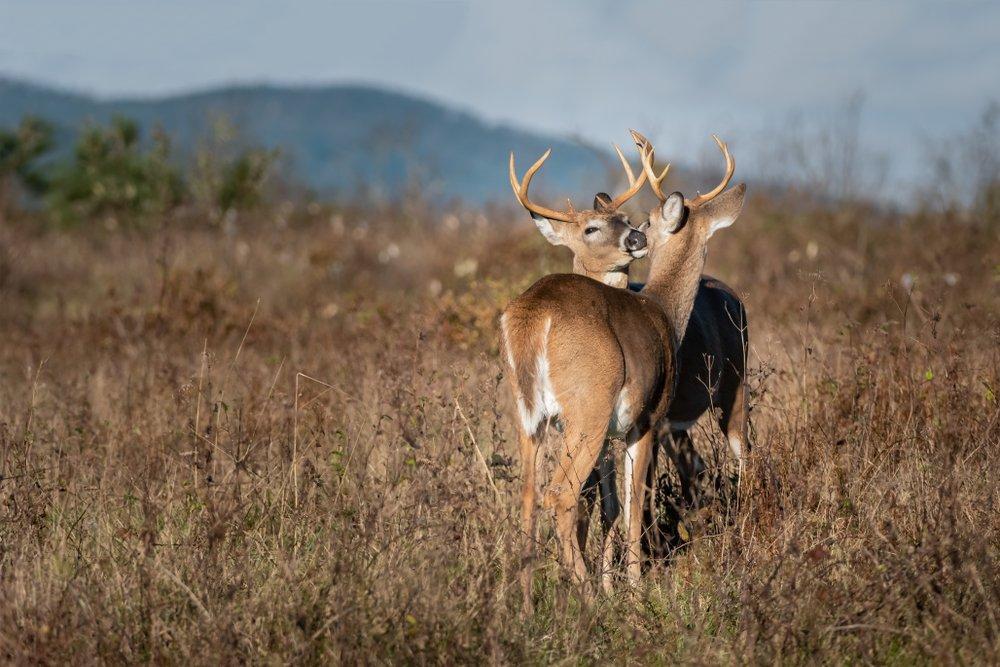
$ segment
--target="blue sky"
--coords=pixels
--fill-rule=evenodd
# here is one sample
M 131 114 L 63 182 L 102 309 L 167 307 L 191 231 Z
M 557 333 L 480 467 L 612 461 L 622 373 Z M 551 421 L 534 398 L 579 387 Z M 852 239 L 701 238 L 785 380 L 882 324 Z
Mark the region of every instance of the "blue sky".
M 863 94 L 863 140 L 870 151 L 892 155 L 891 185 L 924 176 L 926 142 L 945 139 L 973 125 L 990 100 L 1000 100 L 1000 3 L 841 2 L 513 2 L 316 2 L 93 0 L 82 1 L 0 0 L 0 72 L 106 96 L 158 95 L 230 82 L 374 82 L 457 105 L 490 119 L 581 137 L 603 144 L 626 141 L 625 127 L 643 128 L 663 152 L 689 160 L 716 159 L 706 134 L 720 131 L 745 157 L 744 168 L 767 171 L 767 145 L 796 118 L 807 125 L 832 119 L 852 95 Z

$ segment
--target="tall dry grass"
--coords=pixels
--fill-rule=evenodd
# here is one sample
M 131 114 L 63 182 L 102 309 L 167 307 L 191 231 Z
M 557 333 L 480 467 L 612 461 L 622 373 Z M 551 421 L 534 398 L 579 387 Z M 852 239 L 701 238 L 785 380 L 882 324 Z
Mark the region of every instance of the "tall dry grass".
M 205 230 L 168 220 L 161 231 L 141 236 L 37 233 L 9 220 L 0 232 L 0 650 L 3 661 L 308 662 L 755 662 L 996 663 L 1000 658 L 1000 455 L 1000 223 L 884 214 L 864 209 L 798 210 L 789 201 L 756 199 L 735 226 L 714 238 L 708 268 L 743 293 L 751 316 L 754 452 L 735 504 L 715 503 L 689 519 L 691 539 L 649 572 L 641 587 L 585 604 L 558 574 L 551 540 L 536 583 L 537 613 L 522 620 L 516 573 L 518 463 L 496 350 L 495 317 L 507 300 L 545 273 L 568 269 L 568 258 L 546 245 L 526 220 L 498 211 L 465 211 L 451 217 L 415 210 L 279 212 L 232 230 Z M 706 418 L 694 433 L 699 448 L 722 477 L 732 464 L 719 435 Z

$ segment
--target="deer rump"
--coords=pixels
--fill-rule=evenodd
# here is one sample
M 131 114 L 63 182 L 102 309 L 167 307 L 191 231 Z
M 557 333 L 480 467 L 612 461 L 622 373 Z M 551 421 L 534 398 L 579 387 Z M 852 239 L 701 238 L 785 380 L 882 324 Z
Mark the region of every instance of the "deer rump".
M 646 433 L 655 419 L 663 416 L 670 397 L 675 372 L 672 357 L 666 348 L 671 335 L 669 321 L 658 311 L 645 305 L 646 297 L 607 286 L 588 277 L 572 274 L 555 274 L 542 278 L 508 306 L 501 321 L 506 358 L 515 375 L 517 408 L 524 432 L 535 437 L 550 420 L 564 420 L 568 404 L 584 423 L 576 425 L 594 436 L 599 426 L 602 435 L 623 436 L 633 432 Z M 637 361 L 655 359 L 653 365 Z

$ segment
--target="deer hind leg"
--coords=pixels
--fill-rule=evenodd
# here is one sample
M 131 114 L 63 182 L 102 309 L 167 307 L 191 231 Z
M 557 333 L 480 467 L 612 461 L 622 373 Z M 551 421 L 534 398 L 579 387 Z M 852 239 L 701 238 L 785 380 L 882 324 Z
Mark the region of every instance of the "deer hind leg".
M 567 423 L 565 431 L 565 441 L 556 463 L 551 479 L 545 493 L 544 504 L 555 514 L 555 527 L 560 547 L 560 554 L 563 565 L 572 575 L 577 583 L 585 584 L 587 572 L 576 531 L 578 526 L 577 520 L 578 502 L 585 480 L 596 464 L 604 444 L 607 422 L 606 418 L 601 423 L 592 423 L 582 428 L 576 424 Z
M 589 527 L 595 502 L 599 501 L 599 513 L 601 524 L 601 534 L 600 571 L 604 574 L 608 573 L 612 557 L 611 551 L 612 543 L 609 536 L 620 513 L 615 478 L 615 471 L 611 440 L 605 442 L 605 444 L 597 465 L 591 472 L 584 484 L 578 507 L 577 535 L 582 555 L 586 556 L 586 543 L 589 537 Z
M 599 467 L 594 467 L 583 486 L 579 500 L 578 507 L 577 537 L 581 553 L 585 555 L 586 551 L 586 544 L 589 533 L 589 527 L 594 505 L 600 491 L 601 475 Z
M 598 463 L 598 478 L 600 495 L 601 541 L 600 562 L 599 567 L 603 591 L 610 593 L 612 588 L 612 570 L 614 543 L 613 537 L 615 524 L 621 512 L 616 487 L 616 476 L 613 453 L 609 443 L 607 443 Z
M 644 552 L 648 557 L 658 559 L 663 557 L 666 553 L 664 535 L 660 529 L 659 514 L 659 481 L 657 469 L 663 435 L 657 431 L 654 434 L 651 445 L 651 451 L 647 474 L 647 486 L 648 492 L 646 505 L 644 509 L 642 531 Z
M 637 584 L 641 576 L 642 566 L 642 551 L 641 547 L 643 518 L 646 494 L 647 471 L 652 453 L 653 433 L 651 429 L 633 441 L 630 436 L 630 443 L 625 456 L 625 502 L 627 573 L 630 583 Z
M 522 490 L 521 505 L 522 527 L 522 549 L 521 582 L 525 610 L 529 612 L 533 609 L 532 586 L 537 538 L 537 499 L 538 495 L 537 476 L 537 461 L 538 443 L 536 438 L 518 429 L 522 470 Z
M 740 469 L 742 470 L 745 456 L 750 450 L 750 442 L 748 436 L 749 409 L 748 402 L 748 393 L 746 384 L 740 377 L 726 399 L 722 405 L 722 412 L 719 424 L 726 437 L 731 450 L 739 463 Z

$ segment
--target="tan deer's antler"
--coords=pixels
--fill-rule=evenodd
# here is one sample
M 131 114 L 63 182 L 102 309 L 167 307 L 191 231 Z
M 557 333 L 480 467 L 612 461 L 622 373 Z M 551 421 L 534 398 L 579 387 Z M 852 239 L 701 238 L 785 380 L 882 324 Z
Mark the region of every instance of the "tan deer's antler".
M 666 200 L 667 196 L 663 193 L 661 185 L 669 170 L 669 163 L 660 174 L 656 175 L 653 169 L 654 150 L 651 144 L 643 135 L 631 129 L 633 138 L 642 153 L 643 167 L 648 177 L 652 189 L 661 202 Z M 713 190 L 699 195 L 692 199 L 685 199 L 685 205 L 692 207 L 700 206 L 710 201 L 723 192 L 733 176 L 735 169 L 735 162 L 729 151 L 726 143 L 715 134 L 711 135 L 721 150 L 726 161 L 726 171 L 722 180 Z
M 524 177 L 519 183 L 516 177 L 514 158 L 513 152 L 510 153 L 509 168 L 509 177 L 512 188 L 516 197 L 523 207 L 532 213 L 554 220 L 565 222 L 574 222 L 574 217 L 572 212 L 561 211 L 545 207 L 531 202 L 528 196 L 528 188 L 533 177 L 550 155 L 552 149 L 548 149 L 527 171 Z
M 510 152 L 509 169 L 509 178 L 514 194 L 523 207 L 533 213 L 547 218 L 564 222 L 574 222 L 576 218 L 576 212 L 573 208 L 571 203 L 568 203 L 569 209 L 565 211 L 547 208 L 531 201 L 528 196 L 528 190 L 532 178 L 552 153 L 549 148 L 526 172 L 523 178 L 519 183 L 516 175 L 514 153 Z M 614 211 L 638 193 L 644 184 L 647 177 L 645 171 L 640 172 L 637 178 L 619 147 L 615 144 L 615 149 L 620 159 L 629 182 L 629 189 L 612 200 L 608 208 Z

